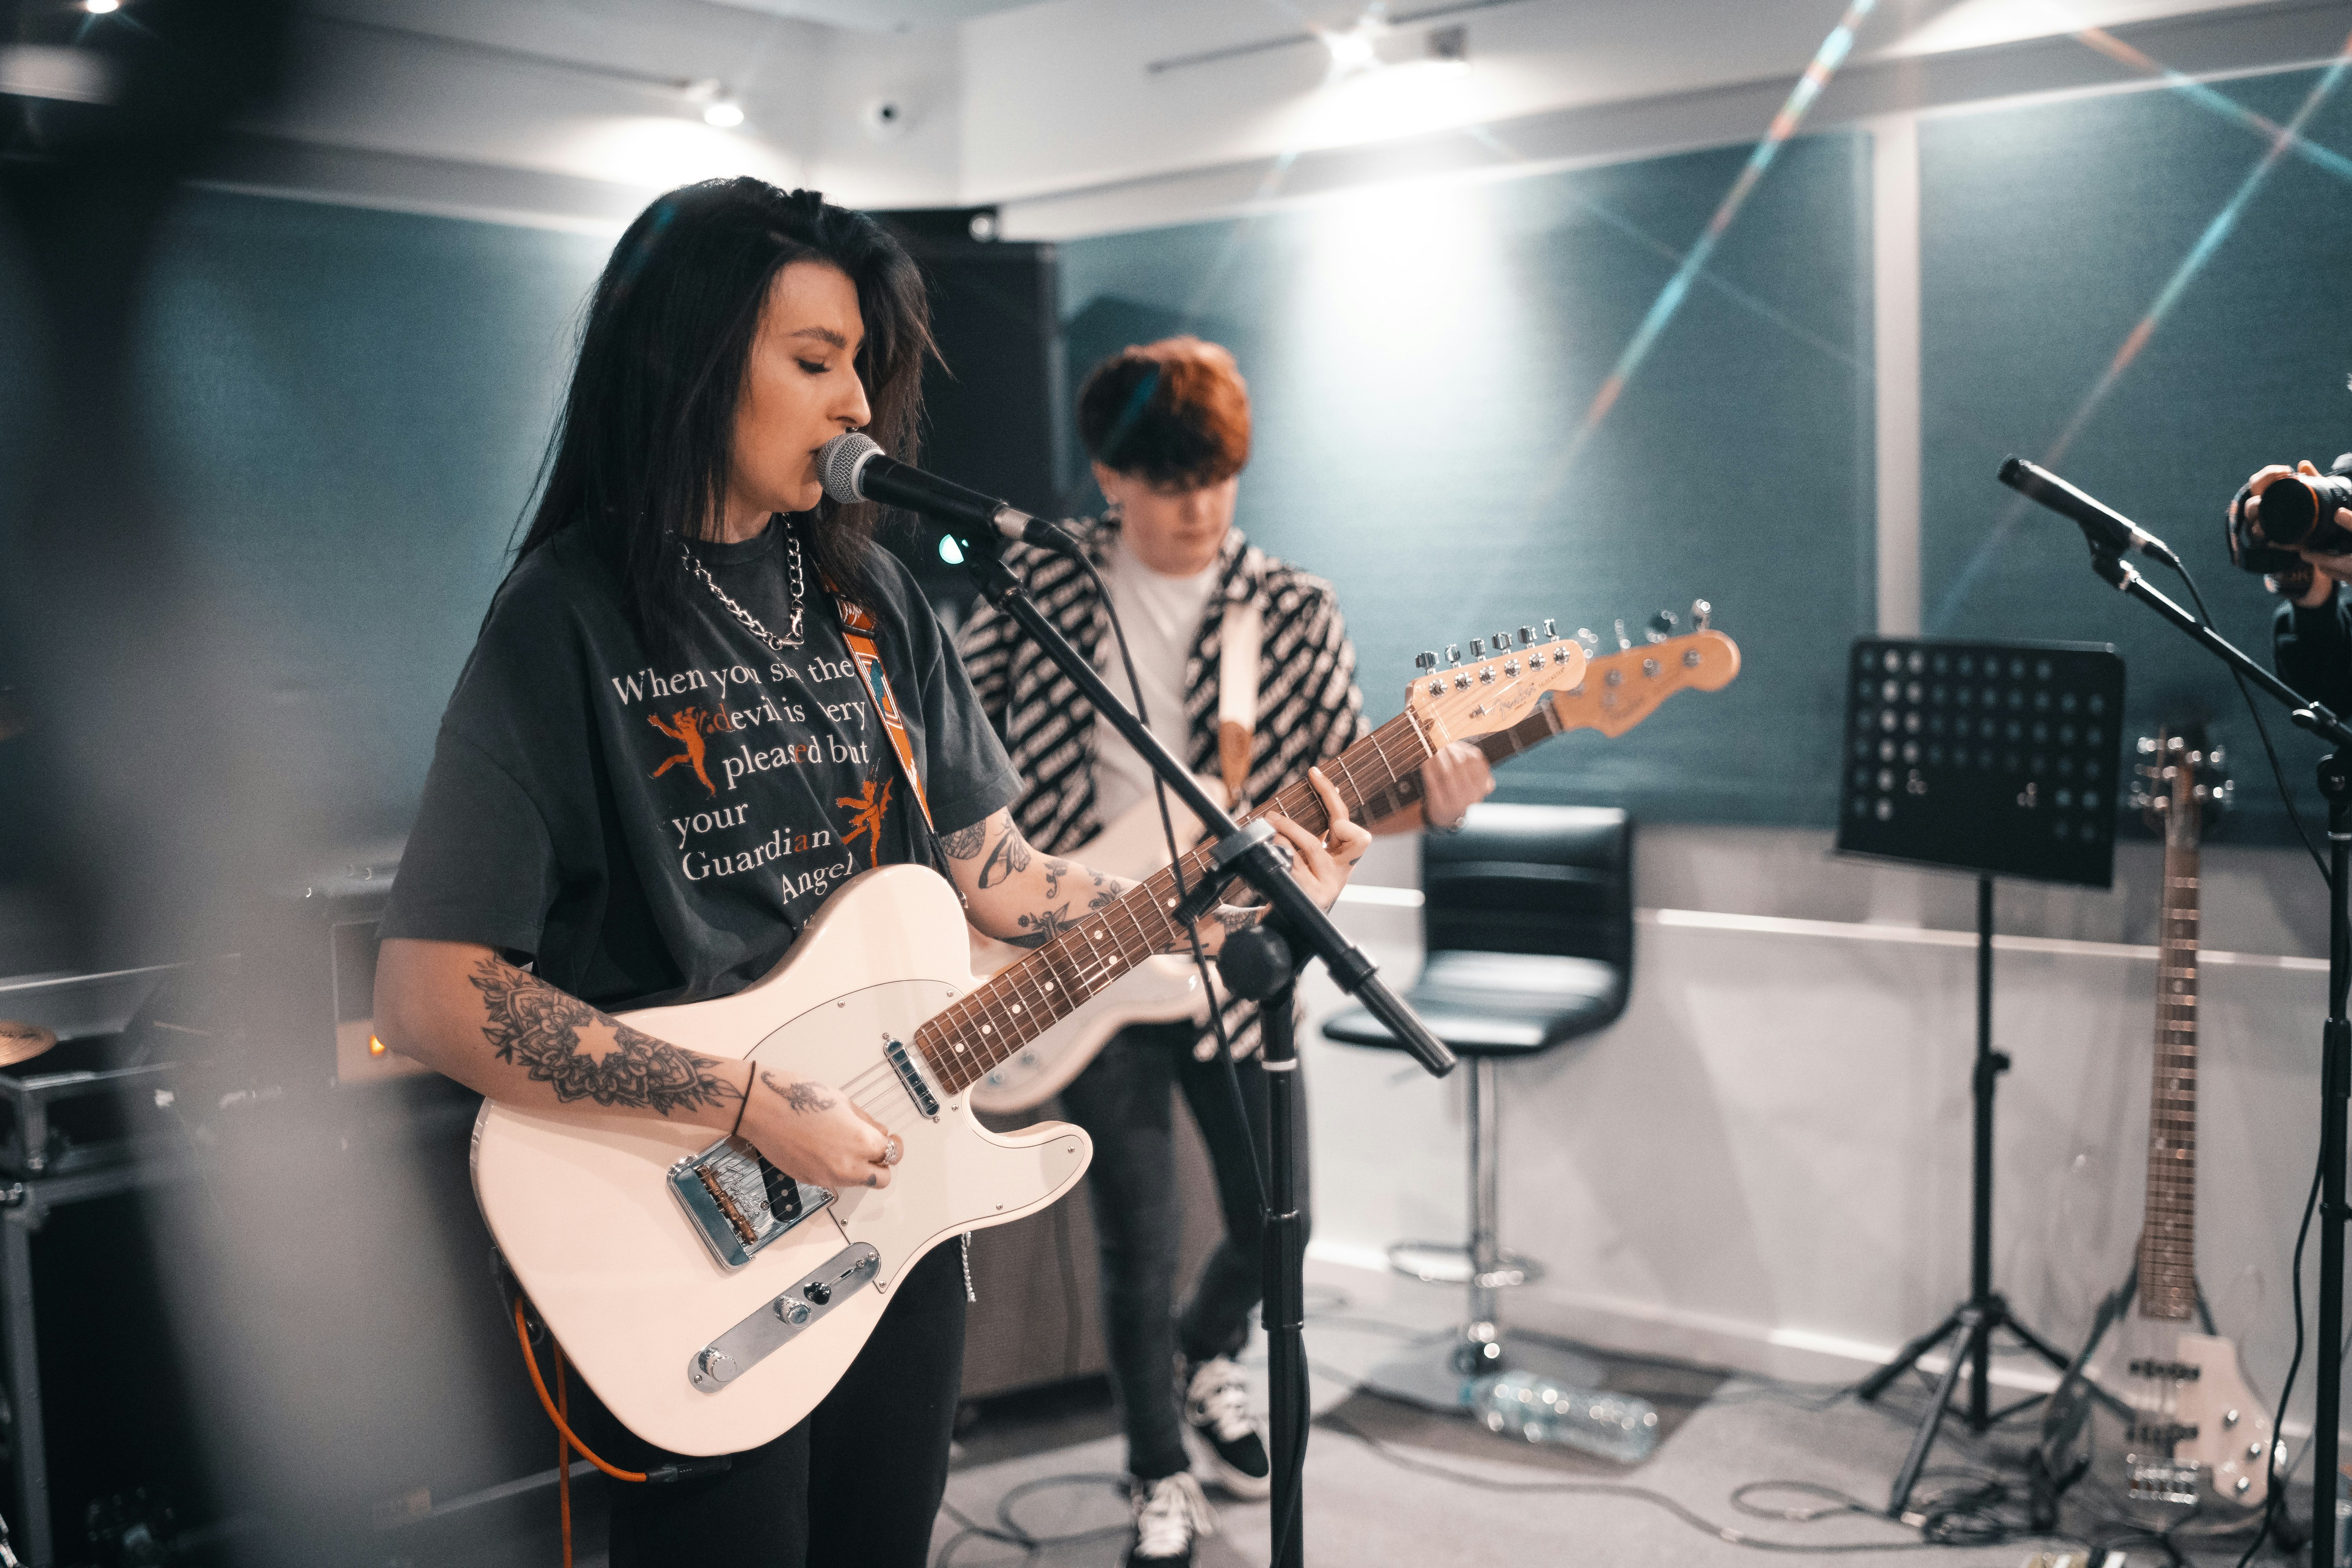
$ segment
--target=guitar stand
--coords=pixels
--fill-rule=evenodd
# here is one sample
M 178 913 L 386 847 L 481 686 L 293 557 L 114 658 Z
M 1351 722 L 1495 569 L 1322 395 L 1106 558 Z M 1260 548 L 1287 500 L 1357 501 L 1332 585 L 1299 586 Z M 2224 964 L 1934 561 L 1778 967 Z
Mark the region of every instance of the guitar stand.
M 1974 1108 L 1970 1297 L 1937 1326 L 1906 1344 L 1897 1356 L 1858 1386 L 1858 1398 L 1871 1402 L 1938 1344 L 1953 1340 L 1950 1357 L 1895 1482 L 1886 1512 L 1901 1520 L 1946 1415 L 1953 1412 L 1952 1396 L 1964 1366 L 1969 1370 L 1969 1391 L 1964 1417 L 1972 1431 L 1981 1435 L 1996 1422 L 2045 1397 L 2035 1394 L 1995 1412 L 1990 1405 L 1990 1363 L 1993 1334 L 2005 1331 L 2063 1373 L 2071 1359 L 2018 1320 L 1991 1280 L 1991 1231 L 1994 1092 L 1999 1074 L 2010 1068 L 2010 1058 L 1991 1047 L 1993 879 L 1978 878 L 1977 1050 L 1972 1086 Z

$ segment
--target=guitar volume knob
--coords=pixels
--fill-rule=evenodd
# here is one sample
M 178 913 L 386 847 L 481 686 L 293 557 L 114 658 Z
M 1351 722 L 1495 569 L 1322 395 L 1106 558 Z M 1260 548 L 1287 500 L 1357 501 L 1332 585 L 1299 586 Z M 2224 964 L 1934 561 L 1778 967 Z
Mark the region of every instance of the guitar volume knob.
M 698 1354 L 696 1364 L 702 1376 L 713 1383 L 721 1384 L 730 1382 L 740 1373 L 740 1368 L 733 1357 L 725 1352 L 713 1347 L 707 1348 Z

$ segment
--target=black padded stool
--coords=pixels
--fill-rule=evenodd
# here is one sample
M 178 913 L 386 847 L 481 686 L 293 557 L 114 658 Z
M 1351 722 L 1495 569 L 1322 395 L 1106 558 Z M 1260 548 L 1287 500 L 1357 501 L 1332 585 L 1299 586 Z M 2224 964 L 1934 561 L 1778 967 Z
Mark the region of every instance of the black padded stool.
M 1496 1318 L 1498 1291 L 1541 1278 L 1539 1265 L 1503 1252 L 1497 1244 L 1498 1115 L 1494 1066 L 1498 1058 L 1534 1055 L 1596 1032 L 1622 1015 L 1630 988 L 1633 939 L 1632 820 L 1620 809 L 1486 804 L 1472 808 L 1461 833 L 1423 836 L 1423 917 L 1427 965 L 1406 998 L 1437 1037 L 1468 1062 L 1469 1245 L 1403 1242 L 1388 1249 L 1392 1268 L 1424 1280 L 1469 1286 L 1468 1321 L 1438 1365 L 1383 1369 L 1371 1383 L 1435 1405 L 1453 1405 L 1468 1379 L 1541 1357 L 1506 1348 Z M 1327 1038 L 1353 1045 L 1398 1049 L 1392 1037 L 1362 1008 L 1349 1008 L 1322 1025 Z

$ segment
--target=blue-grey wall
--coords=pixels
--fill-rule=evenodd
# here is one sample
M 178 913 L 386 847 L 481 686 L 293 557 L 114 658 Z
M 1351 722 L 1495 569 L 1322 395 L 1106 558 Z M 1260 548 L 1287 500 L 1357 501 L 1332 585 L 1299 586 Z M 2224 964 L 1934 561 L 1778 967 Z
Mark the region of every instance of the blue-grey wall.
M 168 500 L 215 579 L 203 589 L 242 621 L 255 681 L 276 715 L 262 743 L 284 745 L 278 763 L 334 800 L 332 818 L 356 836 L 404 834 L 428 763 L 435 727 L 503 565 L 502 555 L 531 486 L 569 365 L 579 311 L 611 242 L 574 234 L 262 197 L 192 192 L 160 245 L 142 333 L 153 447 Z
M 1734 822 L 1830 822 L 1846 641 L 1875 624 L 1866 140 L 1837 133 L 1790 144 L 1590 440 L 1579 441 L 1596 392 L 1748 158 L 1738 148 L 1448 190 L 1390 189 L 1254 219 L 1197 224 L 1069 243 L 1061 253 L 1071 381 L 1118 347 L 1187 329 L 1231 346 L 1251 383 L 1256 427 L 1238 520 L 1253 540 L 1334 580 L 1358 647 L 1367 702 L 1377 719 L 1396 713 L 1415 652 L 1549 617 L 1603 633 L 1622 616 L 1633 636 L 1653 611 L 1705 597 L 1744 651 L 1743 675 L 1722 693 L 1680 695 L 1621 740 L 1573 734 L 1513 763 L 1503 777 L 1508 797 L 1622 802 L 1648 816 Z
M 2241 820 L 2224 830 L 2234 840 L 2284 840 L 2287 826 L 2243 703 L 2218 666 L 2163 623 L 2093 576 L 2075 527 L 2014 497 L 1992 478 L 2005 454 L 2042 457 L 2074 432 L 2050 466 L 2172 542 L 2196 576 L 2221 632 L 2267 661 L 2271 597 L 2227 562 L 2220 519 L 2235 487 L 2261 463 L 2309 457 L 2323 465 L 2352 445 L 2352 183 L 2291 155 L 2245 194 L 2233 226 L 2217 226 L 2267 153 L 2267 141 L 2187 93 L 2164 90 L 1932 120 L 1922 126 L 1924 470 L 1923 597 L 1927 630 L 1959 636 L 2112 641 L 2128 661 L 2127 734 L 2151 732 L 2160 722 L 2203 715 L 2236 753 Z M 2292 119 L 2320 77 L 2295 71 L 2220 84 L 2230 99 L 2283 123 Z M 2272 708 L 2265 714 L 2302 803 L 2317 810 L 2310 767 L 2319 751 Z M 2352 148 L 2352 90 L 2325 99 L 2305 132 L 2327 147 Z M 2177 279 L 2180 286 L 2140 346 L 2101 394 L 2102 379 Z M 2185 600 L 2177 580 L 2145 562 L 2159 589 Z

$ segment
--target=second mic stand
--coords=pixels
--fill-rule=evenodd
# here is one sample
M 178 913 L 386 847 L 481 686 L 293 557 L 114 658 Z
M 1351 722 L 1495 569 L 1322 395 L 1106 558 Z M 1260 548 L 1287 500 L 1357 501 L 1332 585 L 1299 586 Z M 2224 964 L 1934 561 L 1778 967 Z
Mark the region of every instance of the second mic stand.
M 2317 784 L 2328 805 L 2330 903 L 2328 1012 L 2323 1031 L 2320 1073 L 2320 1251 L 2315 1373 L 2313 1528 L 2309 1540 L 2311 1568 L 2335 1568 L 2337 1530 L 2334 1527 L 2342 1386 L 2346 1223 L 2347 1111 L 2352 1098 L 2352 1017 L 2347 1017 L 2347 991 L 2352 991 L 2352 920 L 2347 920 L 2347 875 L 2352 867 L 2352 732 L 2330 710 L 2304 697 L 2153 585 L 2120 554 L 2114 541 L 2075 518 L 2090 544 L 2093 568 L 2102 579 L 2156 612 L 2238 675 L 2288 708 L 2292 721 L 2336 748 L 2317 767 Z M 2049 505 L 2043 496 L 2016 477 L 2021 468 L 2029 481 L 2034 471 L 2013 459 L 2000 471 L 2003 482 Z
M 1025 632 L 1192 813 L 1214 840 L 1210 868 L 1171 916 L 1183 921 L 1206 913 L 1234 878 L 1246 881 L 1269 905 L 1271 921 L 1324 963 L 1341 991 L 1362 1004 L 1435 1077 L 1457 1065 L 1454 1055 L 1381 979 L 1371 959 L 1344 936 L 1292 878 L 1269 824 L 1241 826 L 1200 786 L 1190 772 L 1118 699 L 1090 662 L 1045 616 L 997 552 L 994 539 L 951 529 L 982 595 Z M 1302 1476 L 1307 1422 L 1307 1384 L 1303 1342 L 1303 1246 L 1295 1184 L 1297 1120 L 1295 1047 L 1291 1038 L 1293 964 L 1287 943 L 1271 932 L 1241 945 L 1230 980 L 1263 989 L 1261 1021 L 1269 1088 L 1268 1210 L 1265 1246 L 1264 1316 L 1270 1338 L 1274 1568 L 1297 1568 L 1302 1561 Z

